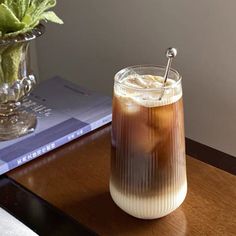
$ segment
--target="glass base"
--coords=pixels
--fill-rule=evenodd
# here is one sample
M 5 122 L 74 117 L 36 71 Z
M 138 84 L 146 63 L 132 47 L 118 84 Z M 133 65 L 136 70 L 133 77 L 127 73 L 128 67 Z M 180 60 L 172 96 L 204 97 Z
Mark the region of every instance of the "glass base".
M 178 208 L 183 202 L 186 196 L 187 192 L 187 184 L 186 180 L 181 186 L 179 186 L 178 190 L 174 188 L 164 194 L 156 194 L 150 197 L 144 197 L 140 195 L 134 196 L 136 195 L 131 195 L 123 193 L 117 189 L 110 180 L 110 193 L 113 200 L 116 204 L 118 206 L 124 211 L 129 214 L 137 218 L 142 219 L 155 219 L 163 217 L 169 214 Z
M 34 131 L 36 127 L 37 123 L 37 119 L 35 115 L 31 113 L 28 113 L 24 111 L 18 111 L 8 116 L 0 116 L 0 141 L 5 141 L 17 138 L 28 134 Z

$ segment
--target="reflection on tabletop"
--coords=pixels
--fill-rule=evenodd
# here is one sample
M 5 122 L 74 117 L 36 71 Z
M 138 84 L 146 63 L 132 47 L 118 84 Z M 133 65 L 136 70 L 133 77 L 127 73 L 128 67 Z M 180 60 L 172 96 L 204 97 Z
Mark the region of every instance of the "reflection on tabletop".
M 111 199 L 109 192 L 110 160 L 110 149 L 111 145 L 110 126 L 106 126 L 77 140 L 12 171 L 8 175 L 15 180 L 84 225 L 101 235 L 133 235 L 137 236 L 146 235 L 182 235 L 236 235 L 235 227 L 236 211 L 236 182 L 235 176 L 229 174 L 221 170 L 190 157 L 187 157 L 188 193 L 185 201 L 176 211 L 165 217 L 155 220 L 140 220 L 130 216 L 118 208 Z

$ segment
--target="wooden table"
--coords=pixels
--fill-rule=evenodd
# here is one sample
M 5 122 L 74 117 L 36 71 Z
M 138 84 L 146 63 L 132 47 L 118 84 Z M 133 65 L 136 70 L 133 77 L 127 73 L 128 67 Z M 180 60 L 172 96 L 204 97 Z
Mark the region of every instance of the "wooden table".
M 185 201 L 178 209 L 171 214 L 158 220 L 140 220 L 132 217 L 120 210 L 113 202 L 109 194 L 108 184 L 109 178 L 110 146 L 110 125 L 101 129 L 31 162 L 9 173 L 8 176 L 16 181 L 89 228 L 101 235 L 159 235 L 163 236 L 198 235 L 236 235 L 236 176 L 202 162 L 187 155 L 188 187 L 188 193 Z

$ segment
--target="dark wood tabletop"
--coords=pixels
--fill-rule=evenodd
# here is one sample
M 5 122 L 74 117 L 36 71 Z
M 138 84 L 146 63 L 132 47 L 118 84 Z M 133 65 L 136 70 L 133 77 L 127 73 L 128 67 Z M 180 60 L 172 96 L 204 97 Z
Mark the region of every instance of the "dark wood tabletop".
M 214 167 L 187 155 L 188 193 L 186 199 L 182 205 L 175 211 L 169 215 L 160 219 L 154 220 L 140 220 L 128 215 L 118 208 L 113 202 L 110 196 L 108 187 L 109 181 L 110 157 L 110 125 L 103 128 L 62 147 L 10 172 L 8 176 L 14 180 L 73 218 L 77 221 L 101 235 L 159 235 L 163 236 L 198 235 L 236 235 L 236 176 Z

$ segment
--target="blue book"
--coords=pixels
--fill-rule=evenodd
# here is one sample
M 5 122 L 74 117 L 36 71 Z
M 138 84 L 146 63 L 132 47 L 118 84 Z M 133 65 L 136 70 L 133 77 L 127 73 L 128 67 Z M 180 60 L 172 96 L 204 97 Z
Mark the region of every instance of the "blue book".
M 77 138 L 108 123 L 112 120 L 111 98 L 80 87 L 70 82 L 59 77 L 55 77 L 39 84 L 37 88 L 26 98 L 23 101 L 23 107 L 27 110 L 33 112 L 37 115 L 38 121 L 36 129 L 33 133 L 20 138 L 8 141 L 0 142 L 0 175 L 4 173 L 28 162 L 48 152 Z

